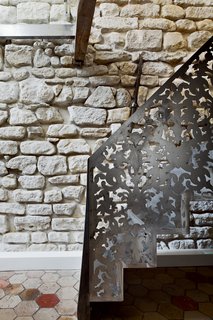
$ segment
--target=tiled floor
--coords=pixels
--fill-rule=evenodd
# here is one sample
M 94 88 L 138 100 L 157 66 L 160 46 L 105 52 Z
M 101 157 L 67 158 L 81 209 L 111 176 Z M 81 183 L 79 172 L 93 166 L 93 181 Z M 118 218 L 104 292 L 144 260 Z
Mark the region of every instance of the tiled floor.
M 121 303 L 97 303 L 93 305 L 93 311 L 92 320 L 204 320 L 213 320 L 213 267 L 201 267 L 197 268 L 170 268 L 148 269 L 129 269 L 125 271 L 125 301 Z M 57 270 L 55 271 L 0 272 L 0 320 L 77 320 L 76 313 L 80 272 L 76 270 L 68 271 L 63 271 Z
M 77 306 L 79 279 L 80 275 L 79 270 L 65 271 L 44 271 L 0 272 L 0 320 L 77 320 L 76 314 Z

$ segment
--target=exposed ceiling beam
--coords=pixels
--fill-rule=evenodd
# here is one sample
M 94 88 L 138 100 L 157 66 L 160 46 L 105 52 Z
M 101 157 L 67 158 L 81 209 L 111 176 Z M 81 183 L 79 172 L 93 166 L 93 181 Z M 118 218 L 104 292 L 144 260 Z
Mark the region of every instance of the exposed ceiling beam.
M 83 63 L 86 54 L 91 28 L 96 2 L 96 0 L 80 0 L 79 2 L 77 18 L 76 36 L 75 49 L 75 61 L 78 63 Z

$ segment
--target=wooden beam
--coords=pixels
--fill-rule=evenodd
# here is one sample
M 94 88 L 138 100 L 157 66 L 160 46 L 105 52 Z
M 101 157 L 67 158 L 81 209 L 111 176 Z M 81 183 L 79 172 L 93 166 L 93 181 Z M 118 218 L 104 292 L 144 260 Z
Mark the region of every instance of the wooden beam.
M 77 18 L 76 36 L 75 49 L 75 61 L 78 63 L 83 63 L 87 49 L 90 34 L 92 22 L 94 14 L 96 2 L 96 0 L 80 0 L 79 2 Z

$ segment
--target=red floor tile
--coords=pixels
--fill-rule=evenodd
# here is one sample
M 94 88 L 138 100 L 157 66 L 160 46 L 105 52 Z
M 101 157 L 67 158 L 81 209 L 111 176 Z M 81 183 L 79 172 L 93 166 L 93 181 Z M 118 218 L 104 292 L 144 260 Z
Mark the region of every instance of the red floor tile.
M 185 311 L 193 311 L 198 310 L 198 303 L 192 299 L 186 296 L 173 296 L 172 299 L 172 304 L 173 304 L 179 308 Z
M 52 308 L 56 306 L 60 301 L 58 297 L 56 296 L 58 295 L 52 294 L 43 294 L 36 299 L 36 303 L 38 304 L 40 308 Z

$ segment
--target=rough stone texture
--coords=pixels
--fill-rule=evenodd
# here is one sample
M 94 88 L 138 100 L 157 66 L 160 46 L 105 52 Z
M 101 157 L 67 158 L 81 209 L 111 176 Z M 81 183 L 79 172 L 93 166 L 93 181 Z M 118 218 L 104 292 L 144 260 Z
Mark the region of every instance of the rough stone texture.
M 184 47 L 185 47 L 185 41 L 181 33 L 177 32 L 169 32 L 164 35 L 164 41 L 163 45 L 165 50 L 171 51 L 175 51 Z
M 18 146 L 17 142 L 11 141 L 7 140 L 9 141 L 2 141 L 1 139 L 0 144 L 0 155 L 14 155 L 18 153 Z
M 8 117 L 8 112 L 6 111 L 0 110 L 0 125 L 1 125 L 6 122 L 6 121 Z
M 28 233 L 24 233 L 14 232 L 12 233 L 8 233 L 3 236 L 3 242 L 8 243 L 28 243 L 30 239 L 30 234 Z
M 0 188 L 0 201 L 7 201 L 8 199 L 8 194 L 7 190 Z
M 56 175 L 65 174 L 67 173 L 67 169 L 66 158 L 63 156 L 51 156 L 53 157 L 47 156 L 40 156 L 38 162 L 38 169 L 40 173 L 46 176 Z
M 193 19 L 193 20 L 208 19 L 213 19 L 213 10 L 210 9 L 212 8 L 204 7 L 197 7 L 193 6 L 195 7 L 190 7 L 186 8 L 186 18 Z
M 153 29 L 167 31 L 175 31 L 176 29 L 176 27 L 175 22 L 172 21 L 168 19 L 162 18 L 154 18 L 156 19 L 150 18 L 145 19 L 139 20 L 139 29 Z
M 82 130 L 80 132 L 82 137 L 89 138 L 100 138 L 105 137 L 112 131 L 108 128 L 82 128 Z
M 72 121 L 76 124 L 81 126 L 86 125 L 104 125 L 106 120 L 106 110 L 102 109 L 100 109 L 85 107 L 84 107 L 73 106 L 68 108 L 70 115 L 71 121 Z
M 201 47 L 211 36 L 211 32 L 207 31 L 196 31 L 198 32 L 194 32 L 188 36 L 188 45 L 191 50 L 195 50 Z
M 129 118 L 130 114 L 130 108 L 126 107 L 117 109 L 109 110 L 108 114 L 107 123 L 123 122 L 127 120 Z
M 72 216 L 72 214 L 73 214 L 76 207 L 76 205 L 72 203 L 65 203 L 61 204 L 54 204 L 53 207 L 53 212 L 58 215 L 65 215 Z
M 15 217 L 14 220 L 14 225 L 17 231 L 23 231 L 21 230 L 31 231 L 35 231 L 46 230 L 49 228 L 51 219 L 49 218 L 51 217 L 32 216 L 27 216 L 25 217 Z
M 47 107 L 49 108 L 38 108 L 36 111 L 36 116 L 40 123 L 44 124 L 61 123 L 63 122 L 63 119 L 60 112 L 56 108 L 52 107 Z
M 73 93 L 72 89 L 68 86 L 63 86 L 62 90 L 61 91 L 57 97 L 55 97 L 54 102 L 54 104 L 59 106 L 62 107 L 66 107 L 71 104 L 71 103 L 73 99 Z
M 50 10 L 50 6 L 48 3 L 28 2 L 26 3 L 19 3 L 17 6 L 17 21 L 20 23 L 44 23 L 42 24 L 48 23 L 49 19 Z
M 54 93 L 51 87 L 47 86 L 42 80 L 38 79 L 33 79 L 29 78 L 20 82 L 20 100 L 22 103 L 29 104 L 38 103 L 36 104 L 43 103 L 48 103 L 52 101 L 54 97 Z
M 47 203 L 56 203 L 61 201 L 62 199 L 62 194 L 60 190 L 53 190 L 55 189 L 47 191 L 46 191 L 44 195 L 44 202 Z
M 56 4 L 51 6 L 50 15 L 50 21 L 52 22 L 56 22 L 61 21 L 66 22 L 68 19 L 65 9 L 65 8 L 64 4 Z
M 85 102 L 85 105 L 90 107 L 105 108 L 114 108 L 116 105 L 115 98 L 112 90 L 110 87 L 100 86 L 98 86 Z
M 69 241 L 69 233 L 65 232 L 50 232 L 48 235 L 48 237 L 49 241 L 58 243 L 62 242 L 63 243 L 68 243 Z
M 9 127 L 4 127 L 0 128 L 0 137 L 1 139 L 5 139 L 20 140 L 24 138 L 25 134 L 25 128 L 20 126 L 15 126 L 17 127 L 11 126 Z
M 55 146 L 51 143 L 47 141 L 23 141 L 25 142 L 21 142 L 20 147 L 22 154 L 37 155 L 51 155 L 55 153 Z
M 43 188 L 45 184 L 45 180 L 43 176 L 31 176 L 23 175 L 18 178 L 18 182 L 19 182 L 22 188 L 27 189 L 41 189 Z
M 162 31 L 160 30 L 151 30 L 153 31 L 147 30 L 135 30 L 133 31 L 128 31 L 126 37 L 126 44 L 125 49 L 128 50 L 132 51 L 137 50 L 150 50 L 157 51 L 161 50 L 162 42 Z
M 86 141 L 83 139 L 63 139 L 62 141 L 61 139 L 57 145 L 58 153 L 61 154 L 67 155 L 74 154 L 86 154 L 90 152 L 90 148 Z
M 53 218 L 52 223 L 52 229 L 56 231 L 74 231 L 83 230 L 84 228 L 84 219 L 82 218 Z
M 24 174 L 34 174 L 34 173 L 36 170 L 36 165 L 37 161 L 35 156 L 18 156 L 11 159 L 7 162 L 6 167 L 10 169 L 17 169 L 21 171 L 23 175 Z
M 172 20 L 176 20 L 181 19 L 185 17 L 185 13 L 184 9 L 179 6 L 173 5 L 166 5 L 162 7 L 162 11 L 161 14 L 163 18 L 171 19 Z
M 115 17 L 112 19 L 107 17 L 103 17 L 99 18 L 99 17 L 94 19 L 94 23 L 95 27 L 100 28 L 102 28 L 103 33 L 104 32 L 111 31 L 126 31 L 130 29 L 137 29 L 138 23 L 137 18 L 129 18 Z
M 176 240 L 169 242 L 169 248 L 174 250 L 181 249 L 195 249 L 195 245 L 194 240 Z
M 83 173 L 87 172 L 87 164 L 89 156 L 85 155 L 82 155 L 78 156 L 73 156 L 68 158 L 68 163 L 70 171 L 75 174 L 76 173 Z
M 50 57 L 49 57 L 44 53 L 42 49 L 37 49 L 35 53 L 33 61 L 34 67 L 39 68 L 50 66 Z
M 120 15 L 126 17 L 158 17 L 160 12 L 160 6 L 156 4 L 147 3 L 145 4 L 131 4 L 123 7 L 121 11 Z
M 32 65 L 32 47 L 25 45 L 17 45 L 11 44 L 5 46 L 5 58 L 8 64 L 15 67 L 30 66 Z M 23 76 L 21 77 L 22 79 L 20 79 L 20 75 L 18 80 L 23 80 Z
M 37 122 L 37 119 L 33 111 L 27 109 L 23 106 L 17 106 L 19 107 L 15 107 L 10 110 L 10 117 L 9 121 L 10 125 L 26 125 L 33 124 Z
M 52 206 L 48 204 L 31 204 L 26 206 L 26 211 L 27 215 L 40 216 L 49 216 L 53 213 L 52 210 Z
M 0 161 L 0 176 L 3 176 L 7 174 L 8 172 L 8 171 L 4 162 Z
M 51 137 L 60 138 L 70 138 L 76 136 L 78 131 L 77 132 L 77 127 L 73 125 L 68 125 L 56 124 L 54 125 L 50 125 L 48 128 L 47 132 L 47 136 Z
M 51 184 L 56 185 L 64 185 L 77 184 L 79 181 L 79 176 L 77 175 L 67 175 L 65 176 L 57 176 L 49 178 L 48 180 Z
M 213 211 L 213 201 L 211 200 L 204 201 L 204 200 L 202 201 L 190 201 L 190 211 L 193 212 L 208 212 Z
M 25 209 L 24 205 L 16 203 L 13 203 L 1 202 L 0 209 L 0 213 L 5 214 L 22 215 L 24 215 L 25 211 Z
M 14 174 L 10 174 L 8 175 L 3 177 L 1 181 L 2 186 L 7 189 L 13 189 L 17 187 L 17 179 L 15 175 Z
M 38 203 L 42 202 L 43 198 L 43 192 L 39 190 L 34 190 L 32 191 L 20 189 L 16 189 L 13 194 L 14 196 L 15 201 L 20 202 L 34 202 Z
M 198 226 L 204 226 L 208 225 L 213 226 L 213 213 L 209 213 L 199 214 L 194 213 L 193 216 L 195 225 Z
M 0 218 L 0 234 L 4 234 L 5 233 L 9 230 L 7 218 L 5 215 L 1 215 Z
M 64 198 L 70 200 L 77 200 L 75 201 L 80 202 L 82 198 L 84 190 L 84 187 L 82 186 L 70 186 L 63 188 L 62 191 Z
M 18 84 L 16 82 L 12 82 L 8 83 L 0 82 L 0 102 L 7 103 L 9 104 L 12 103 L 16 102 L 18 99 L 19 91 Z
M 157 75 L 165 77 L 170 76 L 173 74 L 173 69 L 169 64 L 162 62 L 144 62 L 142 69 L 143 74 L 148 75 Z
M 98 63 L 108 63 L 120 61 L 130 60 L 131 58 L 130 54 L 121 50 L 116 50 L 115 52 L 101 51 L 97 51 L 95 54 L 95 62 Z
M 180 31 L 192 32 L 196 30 L 196 26 L 195 22 L 187 19 L 181 19 L 177 21 L 176 22 L 177 30 Z
M 4 69 L 3 68 L 3 65 L 4 61 L 3 52 L 2 48 L 0 48 L 0 70 Z

